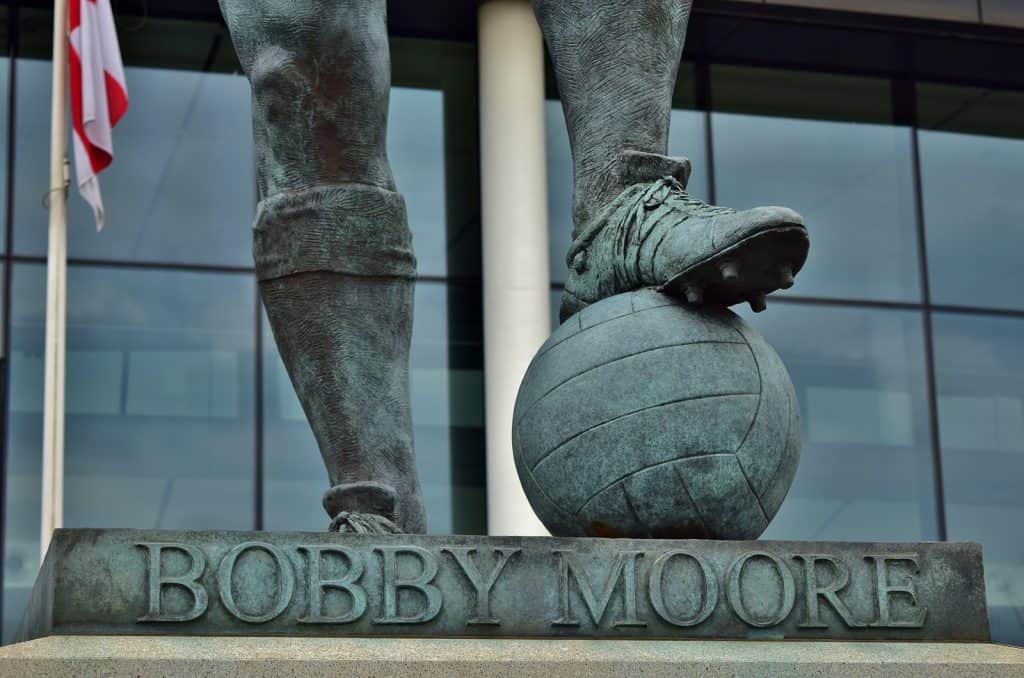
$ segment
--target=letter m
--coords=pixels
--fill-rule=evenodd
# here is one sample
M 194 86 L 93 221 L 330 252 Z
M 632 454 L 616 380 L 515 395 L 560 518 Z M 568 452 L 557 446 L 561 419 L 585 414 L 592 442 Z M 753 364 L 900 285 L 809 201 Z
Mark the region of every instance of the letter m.
M 570 603 L 570 579 L 574 580 L 577 588 L 594 624 L 599 626 L 621 579 L 623 582 L 623 617 L 614 622 L 613 626 L 646 626 L 646 622 L 638 620 L 637 612 L 636 562 L 643 554 L 639 551 L 622 551 L 617 553 L 600 592 L 596 593 L 578 556 L 574 551 L 557 549 L 553 551 L 559 561 L 559 590 L 560 602 L 559 617 L 552 622 L 552 626 L 580 626 L 580 620 L 573 616 Z

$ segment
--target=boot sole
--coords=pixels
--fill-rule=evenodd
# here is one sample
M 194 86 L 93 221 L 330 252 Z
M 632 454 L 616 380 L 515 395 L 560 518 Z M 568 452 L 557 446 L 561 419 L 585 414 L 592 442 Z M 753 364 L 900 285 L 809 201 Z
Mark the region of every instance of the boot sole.
M 802 267 L 808 253 L 809 241 L 805 227 L 795 224 L 784 224 L 752 235 L 717 253 L 691 266 L 658 288 L 660 292 L 679 298 L 683 303 L 728 306 L 749 301 L 756 312 L 764 310 L 763 296 L 774 291 L 792 286 L 792 278 Z M 559 316 L 562 323 L 592 303 L 585 301 L 563 288 Z M 722 270 L 723 264 L 734 265 L 735 277 L 726 280 Z M 786 280 L 785 269 L 789 269 L 790 277 Z
M 806 228 L 795 224 L 787 224 L 769 229 L 750 236 L 690 267 L 668 281 L 657 289 L 688 303 L 728 306 L 748 301 L 756 312 L 764 310 L 763 295 L 792 286 L 792 279 L 805 262 L 809 245 Z

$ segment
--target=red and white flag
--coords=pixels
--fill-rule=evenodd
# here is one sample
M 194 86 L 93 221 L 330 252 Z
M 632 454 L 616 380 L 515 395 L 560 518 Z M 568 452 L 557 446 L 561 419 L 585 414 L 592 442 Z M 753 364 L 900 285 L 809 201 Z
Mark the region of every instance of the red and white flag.
M 98 175 L 113 160 L 112 129 L 126 112 L 128 103 L 124 73 L 110 0 L 69 0 L 69 65 L 71 108 L 76 174 L 80 194 L 93 208 L 98 231 L 103 226 L 104 214 Z

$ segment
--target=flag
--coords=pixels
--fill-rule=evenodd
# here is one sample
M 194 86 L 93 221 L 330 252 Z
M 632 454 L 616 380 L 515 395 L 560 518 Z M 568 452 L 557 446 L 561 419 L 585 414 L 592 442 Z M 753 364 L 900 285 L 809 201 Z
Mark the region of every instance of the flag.
M 98 230 L 103 228 L 104 216 L 98 174 L 110 164 L 113 158 L 112 130 L 127 110 L 128 101 L 124 73 L 110 0 L 69 0 L 69 72 L 73 136 L 76 176 L 79 192 L 93 210 Z

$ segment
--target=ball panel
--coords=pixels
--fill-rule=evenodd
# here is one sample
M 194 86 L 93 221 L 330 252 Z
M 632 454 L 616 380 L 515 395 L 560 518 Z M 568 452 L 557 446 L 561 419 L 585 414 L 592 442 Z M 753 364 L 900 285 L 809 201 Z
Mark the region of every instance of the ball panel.
M 686 458 L 673 464 L 710 533 L 719 539 L 755 539 L 766 529 L 768 522 L 735 454 Z
M 795 424 L 795 396 L 790 378 L 779 356 L 765 340 L 748 326 L 742 324 L 739 328 L 747 339 L 761 375 L 762 390 L 760 406 L 749 434 L 737 452 L 737 456 L 755 492 L 761 500 L 770 521 L 785 495 L 784 489 L 781 497 L 772 496 L 765 500 L 770 494 L 779 492 L 777 479 L 780 469 L 790 465 L 795 469 L 799 454 L 788 444 Z
M 649 288 L 645 288 L 628 294 L 632 308 L 634 313 L 653 308 L 668 306 L 680 306 L 678 300 L 671 296 L 659 292 L 655 289 Z
M 757 404 L 757 395 L 711 396 L 710 397 L 674 403 L 641 411 L 591 429 L 564 444 L 539 461 L 531 470 L 538 484 L 546 489 L 549 498 L 567 511 L 575 513 L 591 498 L 607 487 L 640 470 L 681 457 L 734 452 L 747 430 Z M 715 422 L 714 426 L 694 425 L 703 421 Z M 520 430 L 521 437 L 529 429 Z
M 634 355 L 599 366 L 572 378 L 545 395 L 518 420 L 520 443 L 527 450 L 525 461 L 531 466 L 562 444 L 596 426 L 608 424 L 623 416 L 653 407 L 687 399 L 719 395 L 758 394 L 760 386 L 752 354 L 745 344 L 690 344 L 665 348 Z
M 800 423 L 799 408 L 794 389 L 790 386 L 787 390 L 789 399 L 791 416 L 785 451 L 781 454 L 781 462 L 777 468 L 775 474 L 764 492 L 760 493 L 762 507 L 770 518 L 776 514 L 790 489 L 796 472 L 800 457 L 802 433 Z
M 565 512 L 550 499 L 545 491 L 536 480 L 530 470 L 523 465 L 517 453 L 515 456 L 517 473 L 524 491 L 534 512 L 551 534 L 559 536 L 585 536 L 578 519 L 575 515 Z
M 707 538 L 708 531 L 701 518 L 700 513 L 690 497 L 679 475 L 671 465 L 653 467 L 629 476 L 622 483 L 623 490 L 640 521 L 645 525 L 648 536 L 654 538 Z
M 794 390 L 784 366 L 761 336 L 728 310 L 684 306 L 652 289 L 609 298 L 588 307 L 558 328 L 533 359 L 517 397 L 512 434 L 515 462 L 527 497 L 546 527 L 558 536 L 598 536 L 753 538 L 761 533 L 784 499 L 796 469 L 800 445 L 799 413 Z M 710 386 L 736 384 L 747 386 L 742 395 L 713 395 Z M 715 348 L 681 348 L 705 341 Z M 695 398 L 683 399 L 678 392 L 684 388 Z M 732 351 L 745 351 L 741 359 Z
M 556 328 L 538 351 L 538 355 L 542 352 L 570 338 L 581 330 L 579 314 L 575 314 Z
M 599 537 L 621 537 L 627 535 L 646 534 L 646 528 L 633 511 L 625 494 L 622 483 L 618 483 L 594 497 L 584 511 L 574 517 L 578 524 L 578 529 L 588 536 Z
M 582 331 L 568 340 L 552 343 L 551 339 L 544 345 L 533 360 L 521 387 L 516 402 L 516 414 L 521 415 L 547 392 L 576 375 L 629 354 L 664 346 L 689 344 L 702 341 L 728 343 L 747 342 L 731 325 L 723 319 L 707 318 L 677 305 L 653 309 L 610 321 L 599 329 Z
M 604 299 L 597 303 L 587 306 L 577 314 L 580 318 L 580 326 L 584 330 L 616 318 L 628 316 L 634 314 L 633 301 L 634 293 L 618 295 Z

